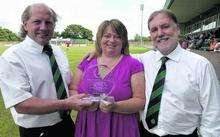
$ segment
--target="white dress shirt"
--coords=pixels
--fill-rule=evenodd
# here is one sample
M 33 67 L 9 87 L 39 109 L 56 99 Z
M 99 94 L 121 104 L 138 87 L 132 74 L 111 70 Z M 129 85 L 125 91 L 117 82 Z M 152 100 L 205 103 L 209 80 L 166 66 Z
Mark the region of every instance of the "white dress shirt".
M 27 36 L 24 41 L 7 49 L 1 56 L 11 64 L 0 70 L 0 83 L 3 97 L 6 108 L 10 108 L 14 121 L 18 125 L 26 128 L 48 126 L 53 125 L 61 121 L 60 117 L 58 112 L 48 114 L 40 115 L 35 115 L 21 114 L 17 113 L 14 107 L 17 104 L 25 100 L 34 96 L 44 99 L 57 99 L 57 96 L 50 65 L 49 57 L 44 53 L 42 51 L 44 47 L 38 44 Z M 72 75 L 69 66 L 67 58 L 59 48 L 55 46 L 52 46 L 54 54 L 62 75 L 65 85 L 66 91 L 68 91 L 68 85 L 72 79 Z
M 145 121 L 147 109 L 155 78 L 159 69 L 161 65 L 161 61 L 160 59 L 163 55 L 158 51 L 150 51 L 146 53 L 139 55 L 137 58 L 143 63 L 145 71 L 146 87 L 146 99 L 147 99 L 144 111 L 141 114 L 141 118 L 143 122 L 144 127 L 150 132 L 161 136 L 169 134 L 175 135 L 182 134 L 189 134 L 193 132 L 197 127 L 202 137 L 220 137 L 220 90 L 219 85 L 215 71 L 211 63 L 205 58 L 201 56 L 183 49 L 178 45 L 174 51 L 168 55 L 169 59 L 166 63 L 166 75 L 164 89 L 161 102 L 159 115 L 158 120 L 158 125 L 154 128 L 149 130 L 147 126 Z

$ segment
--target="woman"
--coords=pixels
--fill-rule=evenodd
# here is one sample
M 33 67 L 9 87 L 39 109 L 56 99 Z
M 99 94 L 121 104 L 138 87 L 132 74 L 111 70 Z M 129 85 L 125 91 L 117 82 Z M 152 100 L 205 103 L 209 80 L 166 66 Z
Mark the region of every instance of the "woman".
M 127 33 L 126 27 L 118 20 L 114 19 L 102 22 L 98 29 L 96 37 L 96 48 L 97 58 L 92 59 L 91 61 L 83 60 L 78 66 L 74 86 L 78 93 L 86 93 L 90 90 L 89 83 L 89 79 L 94 76 L 90 73 L 89 69 L 91 66 L 102 65 L 106 66 L 109 68 L 103 77 L 104 80 L 111 76 L 114 79 L 115 83 L 109 95 L 110 96 L 114 97 L 115 102 L 104 103 L 101 101 L 97 106 L 97 102 L 88 108 L 83 110 L 78 113 L 76 121 L 76 128 L 75 137 L 140 137 L 139 133 L 136 115 L 138 111 L 144 107 L 145 103 L 145 85 L 143 67 L 141 63 L 134 59 L 129 55 L 129 51 Z

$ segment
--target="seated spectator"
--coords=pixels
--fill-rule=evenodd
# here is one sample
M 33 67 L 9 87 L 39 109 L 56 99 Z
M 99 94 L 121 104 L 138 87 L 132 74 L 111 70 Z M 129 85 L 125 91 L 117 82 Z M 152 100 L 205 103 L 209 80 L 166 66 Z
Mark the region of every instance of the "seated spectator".
M 215 46 L 217 43 L 216 39 L 213 37 L 212 37 L 209 44 L 209 51 L 214 51 Z
M 188 47 L 188 41 L 184 39 L 183 39 L 180 44 L 182 45 L 180 46 L 184 49 L 187 49 Z
M 195 45 L 197 50 L 201 49 L 201 48 L 203 44 L 205 39 L 204 38 L 204 34 L 202 32 L 199 36 L 197 42 L 196 40 L 196 45 Z
M 196 40 L 193 39 L 189 41 L 189 47 L 187 48 L 191 49 L 195 49 L 196 47 L 195 46 Z
M 214 49 L 215 52 L 220 52 L 220 41 L 216 43 Z

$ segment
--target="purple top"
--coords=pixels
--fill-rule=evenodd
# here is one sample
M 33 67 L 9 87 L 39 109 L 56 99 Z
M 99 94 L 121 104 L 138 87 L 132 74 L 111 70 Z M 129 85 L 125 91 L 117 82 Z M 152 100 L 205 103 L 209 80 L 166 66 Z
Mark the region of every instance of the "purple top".
M 139 137 L 139 133 L 137 121 L 136 114 L 131 114 L 111 113 L 107 113 L 101 112 L 99 109 L 95 111 L 89 111 L 85 110 L 79 111 L 77 116 L 76 123 L 76 127 L 75 136 L 78 137 Z M 124 55 L 117 65 L 104 77 L 104 79 L 113 78 L 115 82 L 110 94 L 109 95 L 114 97 L 116 101 L 126 100 L 132 97 L 131 76 L 136 73 L 143 71 L 143 65 L 137 60 L 129 56 Z M 88 62 L 85 58 L 78 66 L 79 69 L 83 71 L 83 77 L 78 87 L 78 93 L 84 93 L 90 91 L 89 86 L 89 81 L 91 78 L 93 73 L 90 73 L 91 67 L 97 65 L 97 57 Z

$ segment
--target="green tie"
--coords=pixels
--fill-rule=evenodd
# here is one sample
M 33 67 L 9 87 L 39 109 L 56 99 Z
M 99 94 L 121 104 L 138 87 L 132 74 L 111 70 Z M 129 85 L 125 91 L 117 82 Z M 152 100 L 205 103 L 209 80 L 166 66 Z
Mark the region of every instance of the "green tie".
M 158 122 L 158 117 L 160 108 L 160 104 L 163 90 L 164 86 L 165 79 L 166 73 L 166 64 L 165 66 L 166 61 L 170 58 L 166 57 L 163 57 L 161 58 L 162 64 L 158 72 L 154 83 L 152 92 L 150 98 L 150 100 L 148 106 L 147 112 L 146 119 L 145 119 L 149 129 L 150 129 L 156 126 Z
M 53 51 L 50 45 L 45 45 L 43 49 L 43 53 L 44 51 L 49 57 L 51 67 L 53 76 L 53 78 L 55 85 L 57 94 L 57 98 L 59 99 L 63 99 L 67 98 L 67 95 L 63 80 L 57 63 L 55 57 L 53 53 Z M 59 114 L 60 112 L 60 117 L 63 118 L 69 114 L 71 112 L 68 110 L 64 110 L 66 111 L 62 110 L 62 112 L 60 109 Z

